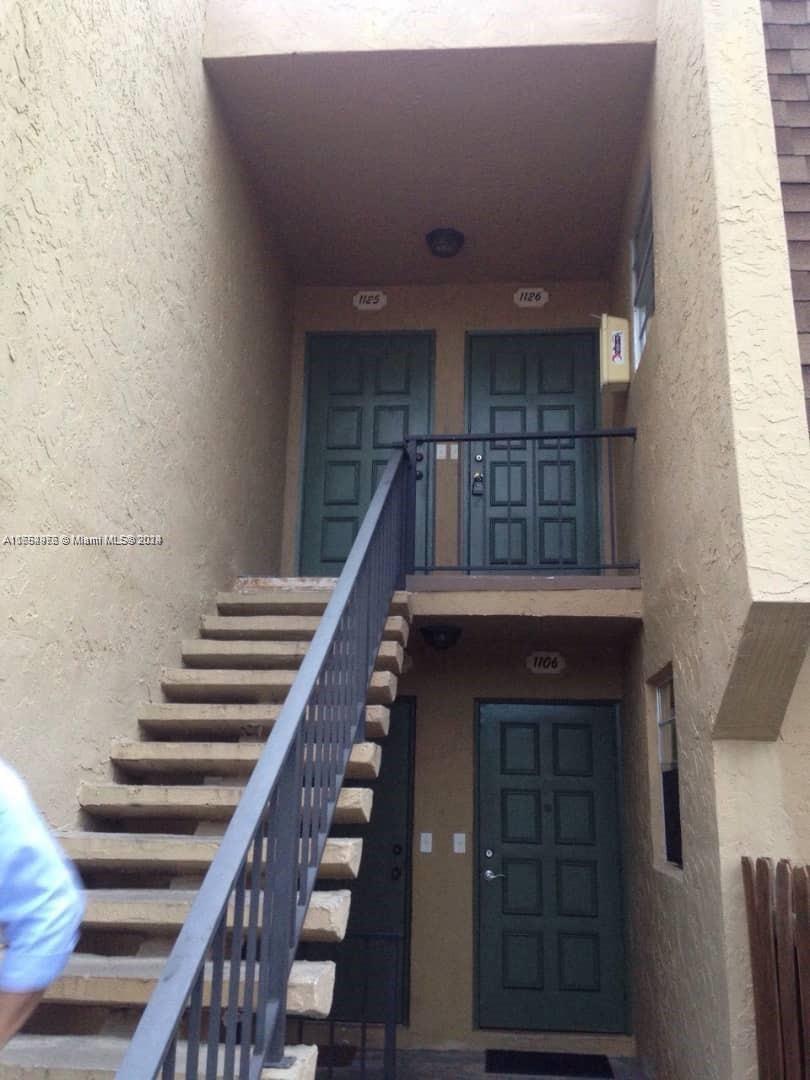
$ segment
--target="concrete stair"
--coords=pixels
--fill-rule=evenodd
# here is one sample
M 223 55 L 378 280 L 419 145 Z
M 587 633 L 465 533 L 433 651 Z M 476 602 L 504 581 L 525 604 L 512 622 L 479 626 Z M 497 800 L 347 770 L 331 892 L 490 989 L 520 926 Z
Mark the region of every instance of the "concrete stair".
M 5 1080 L 113 1080 L 127 1047 L 127 1039 L 105 1036 L 86 1036 L 23 1035 L 16 1037 L 0 1056 L 0 1076 Z M 314 1080 L 317 1061 L 317 1048 L 308 1046 L 285 1047 L 285 1054 L 295 1060 L 293 1066 L 284 1070 L 266 1069 L 262 1071 L 262 1080 Z M 178 1042 L 175 1077 L 186 1078 L 186 1045 Z M 200 1076 L 204 1073 L 206 1061 L 205 1047 L 200 1050 Z M 221 1051 L 216 1077 L 224 1077 Z
M 182 702 L 282 702 L 286 697 L 297 673 L 293 670 L 244 670 L 237 667 L 224 669 L 193 668 L 164 670 L 161 677 L 161 689 L 168 700 Z M 397 676 L 391 671 L 375 671 L 372 675 L 369 686 L 368 699 L 370 703 L 391 705 L 396 696 Z
M 110 757 L 112 762 L 126 773 L 145 777 L 187 773 L 215 776 L 249 776 L 258 760 L 263 748 L 263 742 L 194 742 L 167 742 L 147 743 L 127 740 L 113 742 Z M 346 774 L 349 780 L 373 780 L 378 777 L 381 759 L 381 748 L 373 742 L 362 742 L 353 746 Z
M 208 639 L 231 640 L 310 641 L 320 621 L 319 615 L 258 615 L 250 616 L 243 615 L 237 616 L 220 615 L 216 616 L 203 616 L 200 627 L 200 637 Z M 408 645 L 409 623 L 402 615 L 395 615 L 387 620 L 383 633 L 383 642 L 398 642 L 403 648 Z
M 63 973 L 48 989 L 45 1000 L 50 1003 L 142 1007 L 146 1005 L 161 975 L 165 962 L 163 957 L 112 957 L 104 955 L 77 954 L 72 957 Z M 335 979 L 335 965 L 331 962 L 294 961 L 287 992 L 287 1009 L 291 1015 L 312 1018 L 326 1018 L 330 1013 Z M 211 1001 L 212 965 L 207 963 L 203 991 L 203 1007 L 208 1007 Z M 221 1000 L 226 1003 L 230 984 L 230 964 L 225 962 Z
M 83 782 L 79 790 L 79 803 L 83 809 L 95 816 L 115 820 L 124 820 L 136 818 L 159 819 L 191 819 L 199 821 L 224 821 L 231 817 L 242 795 L 243 786 L 211 784 L 182 785 L 178 784 L 124 784 Z M 335 825 L 362 825 L 369 823 L 374 795 L 370 788 L 343 788 L 339 793 L 334 818 Z
M 277 704 L 219 703 L 164 703 L 141 707 L 138 723 L 143 734 L 151 739 L 198 738 L 215 735 L 222 737 L 251 737 L 266 736 L 272 728 L 280 713 L 282 706 Z M 386 705 L 379 704 L 366 707 L 365 721 L 366 737 L 371 738 L 384 738 L 389 732 L 390 712 Z
M 58 836 L 67 855 L 77 864 L 86 884 L 86 911 L 79 949 L 60 978 L 48 989 L 45 1028 L 37 1032 L 37 1018 L 0 1053 L 0 1080 L 100 1080 L 113 1077 L 126 1048 L 120 1024 L 131 1025 L 159 979 L 170 944 L 188 916 L 197 887 L 216 854 L 220 838 L 276 720 L 330 596 L 329 579 L 242 579 L 233 590 L 217 595 L 215 613 L 202 615 L 198 639 L 181 643 L 182 667 L 163 670 L 160 681 L 165 701 L 142 706 L 136 715 L 142 739 L 117 738 L 109 753 L 117 781 L 86 781 L 80 785 L 79 803 L 92 827 L 64 831 Z M 302 941 L 337 942 L 345 936 L 352 894 L 344 886 L 359 875 L 363 839 L 339 836 L 340 827 L 368 824 L 373 806 L 373 785 L 379 775 L 382 750 L 373 740 L 386 737 L 408 640 L 410 614 L 407 593 L 395 594 L 369 686 L 365 716 L 365 739 L 353 747 L 346 776 L 355 784 L 339 791 L 334 814 L 335 835 L 328 837 L 318 870 L 318 884 L 303 922 Z M 293 1016 L 323 1018 L 329 1015 L 335 978 L 333 963 L 295 962 L 288 987 L 288 1010 Z M 314 1047 L 291 1047 L 287 1052 L 296 1060 L 292 1070 L 264 1070 L 265 1079 L 312 1080 L 316 1068 Z M 179 1045 L 177 1075 L 184 1074 L 185 1048 Z M 203 994 L 203 1008 L 207 1006 L 209 968 Z M 103 1016 L 118 1017 L 105 1030 Z M 228 930 L 233 929 L 233 907 L 227 919 Z M 225 994 L 232 974 L 226 965 Z
M 84 872 L 113 871 L 120 875 L 147 870 L 178 874 L 205 873 L 219 845 L 219 837 L 159 834 L 83 832 L 61 832 L 57 837 L 65 853 Z M 363 841 L 359 838 L 339 838 L 329 837 L 319 867 L 319 880 L 351 880 L 356 878 L 359 871 Z
M 85 928 L 97 930 L 148 932 L 156 936 L 175 935 L 180 929 L 188 916 L 197 890 L 127 888 L 122 889 L 91 889 L 86 892 Z M 315 891 L 306 914 L 301 940 L 313 942 L 338 942 L 344 939 L 350 909 L 351 893 L 347 890 Z M 233 926 L 233 911 L 227 920 L 229 928 Z
M 331 595 L 330 589 L 262 587 L 236 591 L 218 593 L 216 600 L 219 615 L 322 615 Z M 411 614 L 409 598 L 407 592 L 395 592 L 388 615 L 410 619 Z
M 185 665 L 192 668 L 265 669 L 269 670 L 298 668 L 309 648 L 309 641 L 204 640 L 183 641 L 182 658 Z M 404 655 L 402 646 L 397 641 L 383 641 L 376 659 L 376 669 L 401 674 Z

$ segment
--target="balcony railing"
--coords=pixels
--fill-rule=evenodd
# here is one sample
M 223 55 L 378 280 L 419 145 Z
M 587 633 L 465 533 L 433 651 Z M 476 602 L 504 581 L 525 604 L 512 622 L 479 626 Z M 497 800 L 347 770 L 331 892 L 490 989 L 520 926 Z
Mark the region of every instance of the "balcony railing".
M 639 568 L 626 533 L 630 519 L 632 457 L 636 433 L 634 427 L 602 430 L 531 433 L 493 433 L 413 436 L 407 441 L 408 458 L 417 465 L 410 475 L 409 519 L 420 524 L 411 526 L 415 549 L 412 570 L 417 573 L 448 571 L 481 574 L 584 575 L 637 572 Z

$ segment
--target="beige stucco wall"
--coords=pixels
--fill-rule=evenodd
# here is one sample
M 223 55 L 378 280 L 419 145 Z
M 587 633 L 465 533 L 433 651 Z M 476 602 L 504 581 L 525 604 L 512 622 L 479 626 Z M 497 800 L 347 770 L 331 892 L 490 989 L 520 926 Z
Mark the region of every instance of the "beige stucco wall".
M 105 774 L 110 735 L 136 733 L 136 702 L 158 696 L 159 664 L 177 661 L 180 637 L 189 632 L 214 590 L 239 571 L 277 568 L 284 472 L 271 466 L 283 453 L 286 419 L 288 320 L 287 286 L 282 257 L 264 227 L 205 83 L 201 62 L 204 0 L 158 0 L 142 5 L 27 0 L 8 4 L 0 16 L 0 126 L 4 133 L 2 214 L 0 220 L 3 278 L 0 302 L 3 379 L 0 414 L 5 450 L 0 461 L 1 534 L 163 534 L 161 547 L 0 547 L 3 604 L 0 747 L 25 774 L 54 824 L 74 820 L 79 777 Z
M 456 433 L 466 431 L 465 394 L 466 332 L 498 330 L 591 329 L 598 325 L 593 315 L 607 309 L 609 285 L 599 281 L 561 282 L 541 281 L 479 285 L 411 286 L 386 286 L 387 305 L 378 312 L 358 312 L 351 303 L 357 288 L 304 287 L 296 289 L 295 318 L 291 356 L 291 388 L 287 459 L 287 478 L 284 518 L 283 566 L 288 574 L 294 572 L 297 564 L 303 425 L 305 410 L 306 334 L 321 331 L 377 331 L 414 330 L 435 332 L 433 399 L 433 432 Z M 436 549 L 439 557 L 454 558 L 456 550 L 457 461 L 437 462 L 437 534 L 442 538 Z M 539 283 L 549 292 L 549 303 L 538 309 L 517 308 L 513 299 L 517 287 Z
M 546 699 L 617 700 L 622 693 L 623 638 L 596 621 L 577 630 L 563 629 L 552 620 L 475 618 L 456 620 L 464 627 L 460 643 L 444 654 L 428 648 L 417 631 L 412 634 L 409 650 L 413 666 L 401 682 L 401 693 L 416 695 L 411 993 L 410 1027 L 400 1035 L 402 1046 L 445 1048 L 493 1046 L 493 1033 L 473 1029 L 474 896 L 475 852 L 474 843 L 475 705 L 476 699 Z M 617 1036 L 537 1035 L 497 1032 L 497 1046 L 633 1053 L 632 1041 Z M 562 649 L 567 659 L 567 672 L 559 678 L 534 676 L 526 671 L 525 657 L 535 649 Z M 452 835 L 458 831 L 467 835 L 467 854 L 452 854 Z M 419 854 L 419 832 L 433 833 L 433 854 Z
M 629 788 L 637 795 L 628 808 L 629 872 L 639 1051 L 658 1077 L 738 1079 L 756 1076 L 750 984 L 739 866 L 741 852 L 806 857 L 804 784 L 810 740 L 806 719 L 809 704 L 806 668 L 789 699 L 804 646 L 810 565 L 810 455 L 804 428 L 796 337 L 761 35 L 760 8 L 756 1 L 660 0 L 657 59 L 646 141 L 637 163 L 614 285 L 614 308 L 628 310 L 629 238 L 642 171 L 651 162 L 655 213 L 656 316 L 622 416 L 640 429 L 635 458 L 637 524 L 644 590 L 644 633 L 628 670 L 626 749 Z M 653 693 L 646 682 L 670 660 L 674 668 L 678 716 L 684 872 L 664 867 Z M 783 723 L 778 742 L 716 741 L 712 735 L 736 730 L 773 737 Z M 767 628 L 785 635 L 768 654 Z M 795 660 L 782 667 L 782 655 L 792 648 Z
M 205 56 L 214 57 L 313 52 L 420 49 L 649 41 L 655 38 L 655 0 L 568 0 L 564 5 L 551 0 L 510 0 L 495 7 L 491 4 L 435 2 L 415 6 L 410 0 L 369 4 L 346 2 L 326 6 L 313 0 L 277 0 L 269 5 L 265 0 L 210 0 L 205 40 Z

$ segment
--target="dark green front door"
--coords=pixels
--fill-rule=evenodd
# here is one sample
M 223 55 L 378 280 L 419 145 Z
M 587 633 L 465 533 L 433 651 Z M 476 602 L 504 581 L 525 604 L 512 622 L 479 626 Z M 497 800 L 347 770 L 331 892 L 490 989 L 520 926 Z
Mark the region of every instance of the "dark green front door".
M 338 334 L 312 335 L 308 340 L 308 399 L 300 551 L 300 572 L 305 575 L 337 575 L 342 568 L 391 451 L 387 444 L 401 443 L 407 435 L 428 433 L 432 339 L 431 334 Z M 427 480 L 420 481 L 417 512 L 417 551 L 424 548 L 427 521 L 426 502 Z
M 481 1027 L 531 1030 L 619 1032 L 626 1030 L 620 831 L 617 795 L 616 717 L 613 706 L 499 703 L 479 705 L 477 876 L 478 883 L 477 970 L 478 1023 Z
M 524 569 L 539 568 L 547 572 L 593 571 L 598 565 L 597 450 L 593 440 L 557 439 L 530 441 L 515 439 L 470 444 L 466 488 L 467 556 L 471 566 Z M 589 332 L 554 332 L 526 334 L 475 334 L 469 338 L 468 405 L 470 433 L 512 435 L 594 430 L 596 423 L 596 335 Z
M 334 1020 L 385 1022 L 391 1005 L 392 979 L 396 982 L 399 1022 L 407 1022 L 408 1005 L 411 875 L 411 820 L 414 719 L 414 699 L 400 697 L 391 707 L 390 732 L 382 742 L 381 774 L 373 784 L 374 804 L 369 826 L 340 826 L 339 835 L 360 837 L 364 841 L 359 877 L 355 880 L 338 883 L 352 891 L 347 937 L 339 945 L 303 944 L 298 948 L 301 959 L 328 959 L 336 961 L 336 981 L 331 1016 Z

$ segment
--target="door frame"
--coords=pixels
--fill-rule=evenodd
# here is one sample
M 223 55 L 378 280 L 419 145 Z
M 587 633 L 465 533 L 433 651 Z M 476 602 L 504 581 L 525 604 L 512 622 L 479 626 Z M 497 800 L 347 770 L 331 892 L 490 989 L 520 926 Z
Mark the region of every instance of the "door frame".
M 474 699 L 474 761 L 473 794 L 474 823 L 472 872 L 473 906 L 473 921 L 472 932 L 473 954 L 472 1005 L 473 1029 L 485 1031 L 508 1030 L 482 1027 L 479 1014 L 479 933 L 481 880 L 479 847 L 480 825 L 479 817 L 480 735 L 480 706 L 504 704 L 542 706 L 555 706 L 566 705 L 608 707 L 612 709 L 616 743 L 616 791 L 619 834 L 620 920 L 625 963 L 624 996 L 624 1034 L 633 1034 L 633 987 L 627 903 L 627 855 L 626 820 L 624 810 L 624 783 L 621 700 L 613 698 L 595 699 L 528 697 L 505 698 L 500 697 L 478 697 Z M 526 1034 L 555 1034 L 547 1031 L 534 1031 Z M 586 1032 L 561 1032 L 560 1034 L 591 1034 Z M 603 1032 L 593 1032 L 594 1035 L 611 1036 Z
M 471 434 L 472 392 L 472 351 L 473 339 L 508 337 L 537 337 L 587 335 L 592 338 L 594 350 L 594 427 L 601 428 L 602 400 L 599 382 L 599 331 L 593 327 L 573 327 L 553 328 L 546 327 L 534 329 L 506 329 L 466 330 L 465 335 L 464 376 L 464 420 L 466 433 Z M 470 498 L 469 487 L 464 481 L 462 464 L 460 479 L 461 495 L 459 502 L 459 512 L 460 550 L 466 563 L 470 563 Z M 601 471 L 597 466 L 595 477 L 596 516 L 595 525 L 595 541 L 597 553 L 602 551 L 602 520 L 603 516 Z
M 433 432 L 436 346 L 436 330 L 407 329 L 347 330 L 309 331 L 305 332 L 304 357 L 304 388 L 298 452 L 300 466 L 298 471 L 297 498 L 298 505 L 295 532 L 295 573 L 301 574 L 304 503 L 306 480 L 306 454 L 311 386 L 311 345 L 313 340 L 343 337 L 372 338 L 389 337 L 400 335 L 425 337 L 428 341 L 427 431 L 416 434 L 429 434 Z M 433 536 L 435 480 L 433 469 L 426 469 L 427 492 L 426 497 L 426 524 L 429 544 Z

